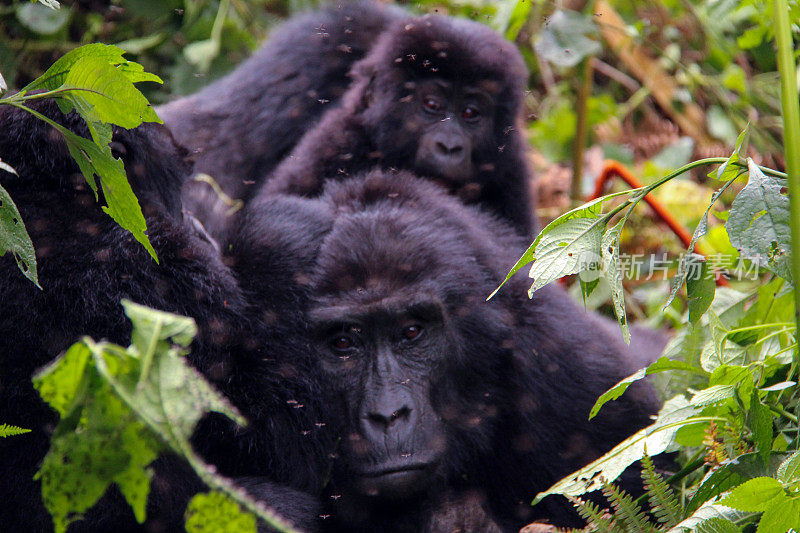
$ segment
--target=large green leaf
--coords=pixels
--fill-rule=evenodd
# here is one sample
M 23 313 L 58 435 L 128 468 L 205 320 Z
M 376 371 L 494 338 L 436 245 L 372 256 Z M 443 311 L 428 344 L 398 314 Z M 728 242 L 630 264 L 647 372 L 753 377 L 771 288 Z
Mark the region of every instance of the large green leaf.
M 226 494 L 218 491 L 195 495 L 187 506 L 185 526 L 187 533 L 256 533 L 256 524 L 255 517 L 251 514 L 243 512 L 238 504 L 230 499 Z
M 37 266 L 34 247 L 17 208 L 7 191 L 0 185 L 0 257 L 8 251 L 12 253 L 21 272 L 37 286 L 41 288 L 38 282 Z M 0 170 L 15 172 L 10 166 L 0 161 Z
M 629 466 L 646 455 L 654 456 L 663 452 L 674 443 L 676 433 L 681 427 L 708 420 L 708 417 L 694 417 L 698 409 L 694 406 L 688 404 L 682 396 L 678 396 L 665 403 L 659 416 L 655 423 L 639 431 L 590 464 L 564 478 L 536 496 L 532 504 L 536 504 L 548 495 L 559 494 L 569 497 L 577 496 L 600 489 L 607 483 L 614 481 Z
M 541 32 L 540 40 L 536 42 L 535 49 L 542 57 L 559 66 L 568 68 L 576 65 L 587 56 L 599 53 L 602 48 L 599 42 L 589 37 L 597 34 L 597 27 L 590 16 L 571 11 L 559 10 L 552 14 L 547 20 Z
M 768 268 L 781 277 L 791 282 L 791 256 L 789 199 L 786 193 L 785 181 L 765 175 L 752 160 L 748 158 L 749 181 L 737 196 L 732 205 L 726 227 L 732 245 L 739 250 L 742 256 L 753 261 L 759 265 Z

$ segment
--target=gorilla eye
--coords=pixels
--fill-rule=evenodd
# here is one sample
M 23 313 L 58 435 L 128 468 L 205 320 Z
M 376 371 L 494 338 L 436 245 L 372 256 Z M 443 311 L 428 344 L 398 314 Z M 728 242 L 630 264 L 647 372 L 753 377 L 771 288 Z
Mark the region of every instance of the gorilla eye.
M 431 113 L 440 113 L 443 111 L 443 107 L 441 103 L 438 99 L 431 97 L 426 97 L 423 101 L 423 105 L 425 110 Z
M 354 341 L 349 337 L 345 335 L 340 335 L 331 339 L 330 344 L 332 348 L 336 351 L 347 351 L 355 347 Z
M 480 111 L 477 107 L 473 106 L 466 106 L 462 111 L 462 118 L 469 121 L 473 121 L 477 119 L 480 115 Z
M 403 328 L 402 333 L 402 337 L 406 340 L 414 340 L 418 338 L 422 334 L 423 330 L 422 326 L 415 324 L 409 325 Z

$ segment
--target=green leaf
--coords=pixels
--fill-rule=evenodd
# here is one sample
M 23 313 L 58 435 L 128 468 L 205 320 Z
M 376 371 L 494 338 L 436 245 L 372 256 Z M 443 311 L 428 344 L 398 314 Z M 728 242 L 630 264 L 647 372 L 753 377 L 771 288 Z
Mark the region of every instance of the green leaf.
M 603 234 L 602 238 L 601 249 L 603 268 L 603 272 L 609 284 L 616 318 L 622 332 L 623 338 L 626 344 L 630 344 L 630 335 L 625 308 L 624 293 L 622 282 L 622 274 L 619 265 L 619 257 L 620 235 L 623 227 L 632 209 L 632 206 L 623 218 L 614 226 Z
M 687 404 L 686 400 L 679 396 L 665 403 L 659 416 L 655 423 L 639 431 L 590 464 L 564 478 L 536 496 L 532 504 L 533 506 L 547 496 L 553 494 L 560 494 L 567 497 L 575 496 L 601 489 L 604 484 L 612 482 L 631 464 L 647 455 L 653 456 L 661 453 L 674 443 L 675 434 L 680 427 L 697 423 L 704 419 L 692 418 L 698 409 Z
M 644 369 L 639 370 L 633 374 L 623 379 L 598 398 L 591 410 L 589 415 L 589 419 L 594 418 L 604 404 L 620 397 L 632 383 L 642 379 L 647 375 L 653 374 L 670 370 L 679 370 L 705 374 L 695 367 L 682 361 L 674 361 L 662 356 L 655 362 Z
M 34 80 L 22 89 L 22 92 L 29 92 L 37 89 L 50 90 L 54 90 L 60 87 L 64 82 L 69 71 L 76 62 L 85 57 L 91 57 L 104 60 L 112 65 L 117 65 L 126 62 L 123 56 L 124 51 L 114 46 L 111 46 L 100 43 L 94 43 L 77 48 L 67 53 L 59 59 L 43 74 Z
M 716 504 L 700 507 L 689 517 L 688 517 L 666 533 L 687 533 L 687 530 L 699 533 L 731 533 L 735 532 L 740 533 L 742 529 L 732 523 L 735 521 L 739 521 L 746 517 L 747 513 Z
M 548 18 L 541 32 L 540 40 L 535 43 L 535 50 L 547 60 L 559 66 L 568 68 L 573 67 L 585 58 L 598 53 L 602 50 L 600 43 L 589 37 L 597 35 L 597 28 L 590 16 L 583 15 L 578 12 L 558 10 Z
M 638 192 L 637 189 L 610 194 L 591 201 L 565 213 L 554 220 L 546 226 L 511 269 L 497 289 L 491 293 L 487 299 L 491 299 L 510 278 L 523 267 L 539 258 L 544 252 L 540 249 L 540 245 L 544 248 L 543 240 L 549 242 L 553 241 L 552 232 L 567 233 L 559 227 L 577 219 L 582 226 L 592 222 L 597 223 L 602 214 L 603 203 L 613 198 Z M 575 257 L 574 262 L 580 266 L 586 264 L 586 259 L 595 259 L 602 256 L 597 249 L 583 257 Z M 556 276 L 551 279 L 557 279 L 560 275 Z M 597 241 L 598 247 L 600 242 L 598 237 Z
M 700 318 L 708 309 L 713 301 L 715 292 L 716 284 L 713 272 L 709 271 L 708 263 L 705 258 L 696 254 L 686 254 L 691 257 L 688 261 L 686 279 L 688 302 L 688 308 L 689 321 L 694 324 L 698 322 Z
M 686 506 L 686 513 L 692 513 L 712 498 L 724 493 L 750 479 L 761 476 L 771 476 L 777 468 L 781 458 L 777 455 L 770 457 L 770 464 L 766 465 L 756 453 L 749 453 L 723 463 L 717 468 L 709 472 L 701 482 L 699 487 Z
M 58 130 L 64 135 L 70 153 L 77 163 L 84 177 L 96 192 L 95 174 L 99 177 L 107 205 L 102 207 L 103 211 L 113 218 L 119 225 L 130 232 L 145 248 L 157 263 L 157 256 L 145 233 L 147 226 L 137 199 L 130 186 L 122 161 L 113 157 L 109 145 L 101 147 L 87 139 L 81 137 L 62 127 Z
M 747 154 L 747 142 L 749 131 L 749 123 L 740 133 L 737 138 L 734 149 L 726 162 L 721 165 L 716 169 L 708 174 L 709 177 L 722 181 L 736 180 L 742 172 L 742 168 L 735 164 L 742 160 L 742 154 Z
M 792 483 L 797 482 L 800 477 L 800 452 L 795 452 L 781 463 L 777 471 L 777 475 L 778 479 L 786 483 Z
M 0 424 L 0 438 L 4 438 L 23 434 L 31 432 L 31 430 L 8 424 Z
M 87 56 L 77 60 L 69 70 L 60 89 L 70 89 L 69 92 L 61 93 L 62 98 L 68 98 L 85 120 L 115 124 L 128 129 L 135 128 L 144 121 L 152 121 L 154 113 L 147 100 L 128 78 L 123 70 L 116 68 L 103 58 Z M 156 123 L 161 120 L 156 117 Z
M 796 498 L 789 498 L 784 496 L 775 499 L 762 515 L 756 533 L 780 533 L 800 530 L 800 499 Z
M 256 518 L 249 513 L 243 512 L 239 505 L 222 492 L 213 491 L 208 493 L 198 494 L 192 498 L 187 508 L 185 525 L 187 533 L 256 533 Z
M 69 19 L 70 10 L 53 9 L 42 4 L 37 3 L 35 4 L 28 3 L 18 5 L 16 11 L 16 15 L 21 24 L 30 30 L 41 35 L 51 35 L 57 32 L 65 26 Z
M 699 391 L 693 395 L 690 401 L 691 405 L 694 405 L 700 407 L 720 402 L 726 399 L 734 397 L 736 393 L 736 386 L 732 385 L 716 385 Z
M 21 272 L 37 286 L 41 289 L 38 280 L 37 266 L 34 247 L 17 208 L 7 191 L 0 185 L 0 257 L 8 251 L 12 253 Z M 9 165 L 0 161 L 0 169 L 17 174 Z
M 728 496 L 719 501 L 720 504 L 744 511 L 753 512 L 764 512 L 771 504 L 771 500 L 778 498 L 785 498 L 785 495 L 782 484 L 776 479 L 769 477 L 758 477 L 747 481 L 733 489 Z
M 750 427 L 753 433 L 753 439 L 758 455 L 766 462 L 772 449 L 773 433 L 773 416 L 769 408 L 760 402 L 757 394 L 752 394 L 750 398 L 750 408 L 747 414 Z
M 741 253 L 742 257 L 749 259 L 760 266 L 768 268 L 786 280 L 792 282 L 790 253 L 789 200 L 785 192 L 785 183 L 764 174 L 752 160 L 748 158 L 749 179 L 747 184 L 736 197 L 730 209 L 730 215 L 726 225 L 731 243 Z
M 55 360 L 36 374 L 33 379 L 33 383 L 43 400 L 53 408 L 58 411 L 61 417 L 66 416 L 74 402 L 82 385 L 84 376 L 91 354 L 87 346 L 80 342 L 72 345 L 65 354 Z

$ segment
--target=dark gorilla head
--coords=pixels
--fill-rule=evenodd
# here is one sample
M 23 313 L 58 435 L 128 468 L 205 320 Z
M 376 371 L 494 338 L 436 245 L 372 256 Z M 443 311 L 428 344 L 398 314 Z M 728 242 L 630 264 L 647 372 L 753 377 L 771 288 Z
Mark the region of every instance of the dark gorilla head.
M 354 67 L 354 89 L 350 96 L 357 98 L 363 122 L 382 157 L 399 168 L 409 168 L 410 163 L 418 174 L 440 179 L 452 186 L 484 182 L 496 176 L 503 158 L 498 156 L 510 142 L 518 142 L 518 136 L 509 135 L 510 130 L 521 124 L 522 96 L 527 76 L 526 67 L 516 47 L 484 25 L 466 20 L 429 15 L 400 22 L 384 34 L 368 56 Z M 411 153 L 413 161 L 403 161 Z
M 360 186 L 331 184 L 326 195 L 337 211 L 336 223 L 320 251 L 315 279 L 311 321 L 323 369 L 333 386 L 344 415 L 340 465 L 356 493 L 379 499 L 409 498 L 458 473 L 471 454 L 462 452 L 487 450 L 498 410 L 489 377 L 498 375 L 511 355 L 505 340 L 511 338 L 512 318 L 497 302 L 482 303 L 495 277 L 491 272 L 492 253 L 480 241 L 488 234 L 467 217 L 459 217 L 460 207 L 431 184 L 401 173 L 386 179 L 382 173 L 374 173 Z
M 532 498 L 557 480 L 594 459 L 647 423 L 658 402 L 647 385 L 640 384 L 590 422 L 587 416 L 598 395 L 635 370 L 627 349 L 605 320 L 582 309 L 557 287 L 546 287 L 527 300 L 527 278 L 516 276 L 496 298 L 484 301 L 525 247 L 525 240 L 509 226 L 475 208 L 466 207 L 431 182 L 400 172 L 374 171 L 364 176 L 328 184 L 322 198 L 333 215 L 333 225 L 324 237 L 312 275 L 309 322 L 333 411 L 334 433 L 341 438 L 331 488 L 341 492 L 332 512 L 344 530 L 420 531 L 431 525 L 430 512 L 441 494 L 474 490 L 499 525 L 514 531 L 537 516 L 565 525 L 580 523 L 568 504 L 528 506 Z

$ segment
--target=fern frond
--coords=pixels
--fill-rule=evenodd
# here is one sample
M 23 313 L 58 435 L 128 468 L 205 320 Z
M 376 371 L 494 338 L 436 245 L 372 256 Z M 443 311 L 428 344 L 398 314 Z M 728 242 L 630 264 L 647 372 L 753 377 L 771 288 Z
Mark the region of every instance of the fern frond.
M 607 483 L 602 490 L 603 493 L 610 502 L 615 511 L 614 516 L 616 522 L 620 522 L 626 526 L 624 531 L 640 533 L 657 531 L 656 527 L 648 520 L 646 514 L 642 509 L 627 492 L 611 483 Z
M 660 523 L 668 528 L 673 527 L 681 521 L 682 513 L 680 504 L 675 494 L 669 486 L 660 475 L 656 473 L 652 459 L 646 454 L 641 461 L 644 468 L 642 470 L 642 477 L 651 507 L 651 511 L 658 521 Z
M 587 527 L 580 531 L 591 532 L 614 533 L 626 533 L 624 529 L 617 525 L 612 516 L 607 509 L 603 509 L 593 502 L 575 497 L 571 497 L 570 501 L 576 509 L 579 515 L 587 522 Z
M 0 437 L 8 437 L 22 434 L 27 433 L 31 431 L 30 429 L 26 429 L 11 425 L 7 424 L 0 424 Z

